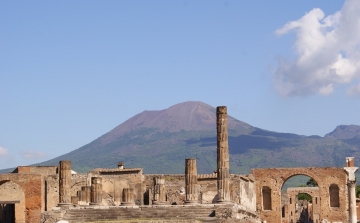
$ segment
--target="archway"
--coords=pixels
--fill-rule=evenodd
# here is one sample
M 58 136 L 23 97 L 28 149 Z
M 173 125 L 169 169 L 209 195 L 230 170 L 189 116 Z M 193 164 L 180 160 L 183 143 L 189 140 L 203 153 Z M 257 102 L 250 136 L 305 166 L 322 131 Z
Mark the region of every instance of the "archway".
M 256 206 L 257 212 L 262 220 L 268 223 L 275 223 L 284 222 L 282 212 L 283 208 L 281 202 L 281 190 L 285 182 L 290 178 L 297 175 L 305 175 L 312 178 L 319 184 L 318 197 L 319 215 L 317 219 L 321 220 L 325 219 L 332 222 L 346 222 L 348 218 L 348 213 L 347 209 L 348 205 L 347 200 L 347 175 L 343 168 L 331 167 L 309 167 L 305 168 L 279 168 L 257 169 L 252 169 L 252 173 L 255 179 L 256 191 Z M 266 193 L 270 190 L 270 195 L 268 197 L 271 203 L 266 207 L 271 207 L 266 209 L 264 207 L 263 199 L 264 191 Z M 332 189 L 333 193 L 338 200 L 338 205 L 330 206 L 330 189 Z M 335 186 L 329 188 L 332 184 L 337 185 L 339 189 L 337 191 Z M 316 192 L 305 192 L 309 194 Z M 265 188 L 268 187 L 268 190 L 262 190 Z M 334 199 L 334 204 L 336 204 L 336 199 Z
M 3 181 L 1 182 L 0 183 L 0 201 L 1 207 L 0 222 L 3 223 L 14 223 L 25 222 L 25 196 L 24 192 L 21 187 L 17 184 L 11 181 Z
M 313 179 L 307 176 L 303 175 L 295 175 L 284 182 L 282 189 L 282 197 L 281 201 L 282 209 L 282 223 L 313 223 L 320 222 L 319 188 L 317 182 Z

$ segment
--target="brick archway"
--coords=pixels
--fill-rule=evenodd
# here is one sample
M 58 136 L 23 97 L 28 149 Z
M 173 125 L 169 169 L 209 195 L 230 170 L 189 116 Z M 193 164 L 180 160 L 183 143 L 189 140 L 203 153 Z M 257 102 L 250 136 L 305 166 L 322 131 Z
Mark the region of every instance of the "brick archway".
M 253 169 L 252 172 L 255 178 L 256 192 L 256 207 L 261 219 L 266 221 L 268 223 L 278 223 L 284 221 L 282 220 L 281 191 L 282 187 L 287 180 L 292 177 L 298 175 L 305 175 L 311 177 L 318 183 L 319 191 L 319 206 L 321 211 L 319 214 L 319 219 L 326 219 L 332 221 L 347 222 L 348 215 L 347 212 L 347 205 L 348 201 L 347 196 L 347 187 L 346 185 L 347 175 L 343 168 L 337 168 L 327 167 L 325 168 L 315 167 L 309 168 L 279 168 L 257 169 Z M 329 192 L 329 188 L 331 184 L 335 184 L 339 186 L 339 207 L 330 207 Z M 264 210 L 263 205 L 263 188 L 267 187 L 271 190 L 271 206 L 270 210 Z

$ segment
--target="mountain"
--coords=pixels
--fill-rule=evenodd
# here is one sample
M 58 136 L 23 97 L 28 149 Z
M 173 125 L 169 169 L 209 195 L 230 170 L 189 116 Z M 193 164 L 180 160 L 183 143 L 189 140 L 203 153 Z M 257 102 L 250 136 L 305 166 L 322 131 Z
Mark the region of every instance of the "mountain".
M 57 165 L 60 160 L 71 160 L 73 169 L 78 172 L 85 172 L 96 167 L 115 168 L 117 162 L 124 162 L 126 167 L 143 167 L 145 173 L 184 173 L 185 158 L 197 158 L 198 173 L 212 173 L 216 168 L 216 111 L 214 107 L 201 102 L 184 102 L 159 111 L 145 111 L 134 116 L 99 138 L 80 148 L 56 158 L 39 164 L 40 165 Z M 345 157 L 350 156 L 360 156 L 359 138 L 348 138 L 350 135 L 344 139 L 335 134 L 329 133 L 326 137 L 314 136 L 305 136 L 288 133 L 280 133 L 257 128 L 228 116 L 229 132 L 230 172 L 235 173 L 249 173 L 252 167 L 285 167 L 308 166 L 345 166 Z
M 354 125 L 339 125 L 341 126 L 337 126 L 335 130 L 330 133 L 326 134 L 325 137 L 330 138 L 341 139 L 345 139 L 360 138 L 360 126 Z

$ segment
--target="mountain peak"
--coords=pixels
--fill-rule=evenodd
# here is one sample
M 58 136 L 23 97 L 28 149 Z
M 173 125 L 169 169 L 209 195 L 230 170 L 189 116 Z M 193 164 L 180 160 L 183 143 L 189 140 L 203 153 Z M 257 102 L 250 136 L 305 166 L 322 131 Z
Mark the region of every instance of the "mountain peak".
M 360 126 L 356 125 L 338 125 L 332 132 L 325 135 L 325 137 L 329 138 L 342 139 L 358 138 L 359 137 L 360 139 Z
M 209 130 L 216 130 L 216 109 L 208 104 L 198 101 L 188 101 L 186 102 L 178 103 L 166 109 L 155 111 L 148 111 L 146 110 L 132 117 L 109 132 L 102 137 L 105 141 L 111 140 L 131 131 L 142 128 L 155 128 L 161 131 L 172 132 L 188 131 Z M 252 131 L 253 127 L 243 122 L 236 120 L 230 116 L 228 117 L 229 128 L 238 130 L 244 132 L 248 132 Z

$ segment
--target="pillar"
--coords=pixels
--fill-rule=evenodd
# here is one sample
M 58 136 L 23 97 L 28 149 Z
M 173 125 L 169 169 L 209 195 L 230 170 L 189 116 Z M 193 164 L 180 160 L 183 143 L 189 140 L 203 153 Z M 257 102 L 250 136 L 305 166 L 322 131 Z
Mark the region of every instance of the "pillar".
M 354 167 L 354 157 L 346 157 L 346 167 L 344 167 L 345 170 L 347 174 L 347 183 L 348 191 L 349 211 L 349 223 L 356 223 L 357 221 L 356 199 L 356 180 L 355 173 L 358 169 L 358 167 Z
M 76 196 L 71 196 L 71 200 L 72 204 L 76 204 L 74 205 L 78 204 L 78 197 Z
M 227 106 L 219 106 L 216 113 L 217 119 L 217 180 L 218 198 L 217 203 L 230 203 L 230 196 L 229 181 L 230 177 L 229 172 L 229 162 L 228 139 L 228 127 L 227 110 Z
M 71 184 L 71 161 L 67 160 L 64 160 L 59 162 L 59 202 L 58 206 L 71 206 L 71 196 L 70 192 Z
M 164 177 L 155 177 L 154 180 L 154 199 L 153 204 L 158 205 L 162 205 L 166 204 L 166 196 L 165 181 Z
M 85 202 L 89 204 L 91 200 L 91 186 L 84 186 L 85 196 L 86 200 L 85 198 Z
M 91 177 L 91 190 L 90 205 L 101 205 L 102 203 L 102 178 L 100 177 Z
M 85 190 L 86 186 L 82 186 L 80 191 L 77 192 L 78 202 L 78 204 L 82 205 L 90 203 L 88 201 L 87 203 L 86 196 L 86 192 Z
M 133 206 L 135 205 L 134 198 L 134 189 L 132 188 L 124 188 L 123 190 L 121 206 Z
M 185 204 L 193 204 L 198 202 L 197 183 L 197 174 L 196 159 L 192 158 L 188 158 L 185 162 L 185 187 L 186 197 Z

